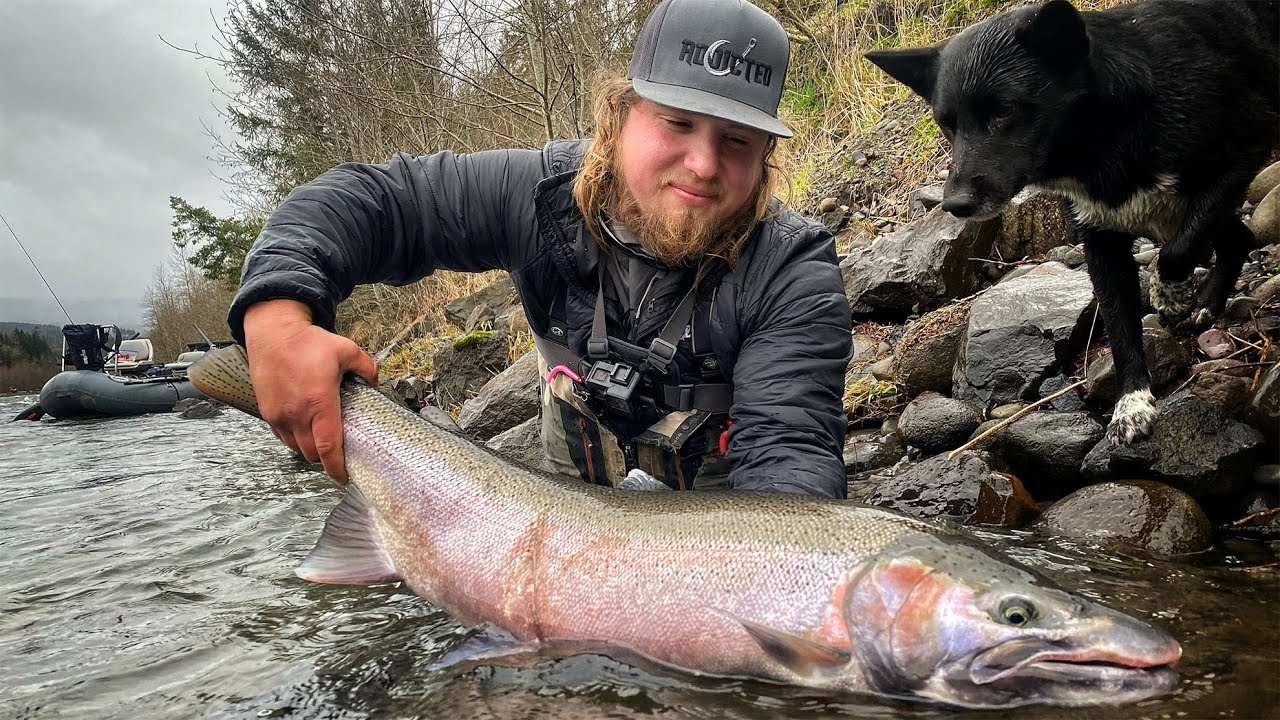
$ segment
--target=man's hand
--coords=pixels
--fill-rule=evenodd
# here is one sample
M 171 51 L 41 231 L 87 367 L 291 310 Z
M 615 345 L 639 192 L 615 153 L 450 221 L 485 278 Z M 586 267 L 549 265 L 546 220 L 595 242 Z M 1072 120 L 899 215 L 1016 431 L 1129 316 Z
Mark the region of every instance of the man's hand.
M 312 324 L 309 308 L 298 301 L 279 299 L 254 304 L 245 312 L 244 327 L 250 373 L 261 414 L 280 440 L 312 462 L 321 462 L 327 474 L 344 485 L 348 479 L 343 454 L 343 436 L 338 388 L 344 373 L 351 372 L 377 386 L 377 366 L 371 357 L 352 341 Z

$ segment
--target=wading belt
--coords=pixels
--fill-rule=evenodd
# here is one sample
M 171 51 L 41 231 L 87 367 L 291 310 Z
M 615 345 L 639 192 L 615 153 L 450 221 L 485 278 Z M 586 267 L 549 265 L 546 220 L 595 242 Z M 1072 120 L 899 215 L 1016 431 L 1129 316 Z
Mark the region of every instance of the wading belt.
M 587 345 L 588 357 L 586 361 L 557 341 L 534 334 L 535 345 L 549 367 L 566 366 L 583 375 L 596 362 L 609 359 L 610 353 L 610 341 L 605 330 L 604 261 L 598 263 L 598 286 L 591 332 Z M 652 399 L 675 411 L 703 410 L 714 413 L 728 413 L 733 401 L 733 386 L 727 383 L 693 383 L 680 385 L 657 384 L 657 392 L 660 396 Z M 683 298 L 659 333 L 650 344 L 644 361 L 639 368 L 624 367 L 632 372 L 642 372 L 651 368 L 664 376 L 676 356 L 677 345 L 690 321 L 696 304 L 696 285 Z

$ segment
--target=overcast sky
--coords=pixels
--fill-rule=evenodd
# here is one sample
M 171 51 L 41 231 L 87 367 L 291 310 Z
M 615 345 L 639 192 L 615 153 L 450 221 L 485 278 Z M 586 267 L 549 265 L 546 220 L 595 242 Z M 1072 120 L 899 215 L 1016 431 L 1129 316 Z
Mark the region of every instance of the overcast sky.
M 216 65 L 170 48 L 163 41 L 217 55 L 216 26 L 226 15 L 227 0 L 0 0 L 0 210 L 77 322 L 110 323 L 141 327 L 139 300 L 171 249 L 169 195 L 177 195 L 222 215 L 232 212 L 217 176 L 227 174 L 211 160 L 215 142 L 206 134 L 205 125 L 227 135 L 217 111 L 226 104 L 210 82 L 227 85 Z M 0 321 L 64 323 L 65 319 L 7 229 L 0 223 Z

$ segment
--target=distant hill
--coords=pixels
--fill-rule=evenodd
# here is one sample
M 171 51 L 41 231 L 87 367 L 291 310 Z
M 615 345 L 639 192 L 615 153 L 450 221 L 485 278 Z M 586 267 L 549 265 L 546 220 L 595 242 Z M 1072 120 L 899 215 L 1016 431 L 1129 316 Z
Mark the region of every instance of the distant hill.
M 56 356 L 62 352 L 62 340 L 61 325 L 0 321 L 0 333 L 12 333 L 16 328 L 28 333 L 35 331 L 46 341 Z M 128 339 L 139 335 L 142 333 L 124 326 L 120 327 L 122 339 Z
M 0 322 L 0 333 L 10 334 L 16 329 L 20 329 L 24 332 L 29 333 L 34 331 L 39 333 L 41 337 L 45 339 L 49 346 L 56 354 L 61 352 L 62 335 L 60 325 L 38 324 L 18 322 Z

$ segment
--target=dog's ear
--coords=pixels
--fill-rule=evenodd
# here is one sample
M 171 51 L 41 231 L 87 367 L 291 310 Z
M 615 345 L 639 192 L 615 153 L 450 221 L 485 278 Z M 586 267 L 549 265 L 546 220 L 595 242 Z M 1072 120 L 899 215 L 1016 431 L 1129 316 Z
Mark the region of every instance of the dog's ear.
M 865 57 L 895 79 L 908 86 L 927 101 L 932 103 L 941 45 L 895 50 L 874 50 L 866 53 Z
M 1023 45 L 1035 56 L 1045 63 L 1051 71 L 1057 74 L 1069 74 L 1087 59 L 1089 51 L 1089 39 L 1080 13 L 1066 0 L 1052 0 L 1039 7 L 1024 27 L 1019 30 L 1018 36 Z

